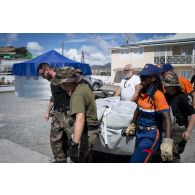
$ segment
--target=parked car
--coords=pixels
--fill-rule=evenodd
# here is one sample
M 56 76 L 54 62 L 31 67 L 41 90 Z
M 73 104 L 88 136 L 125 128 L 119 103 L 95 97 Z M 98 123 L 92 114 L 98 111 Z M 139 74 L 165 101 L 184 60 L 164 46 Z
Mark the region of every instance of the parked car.
M 97 91 L 103 86 L 104 82 L 102 80 L 98 79 L 95 78 L 88 75 L 85 75 L 83 78 L 89 82 L 92 87 L 93 90 L 96 91 Z
M 104 84 L 102 80 L 91 77 L 90 76 L 92 89 L 95 91 L 100 89 L 98 88 L 101 88 L 103 85 Z

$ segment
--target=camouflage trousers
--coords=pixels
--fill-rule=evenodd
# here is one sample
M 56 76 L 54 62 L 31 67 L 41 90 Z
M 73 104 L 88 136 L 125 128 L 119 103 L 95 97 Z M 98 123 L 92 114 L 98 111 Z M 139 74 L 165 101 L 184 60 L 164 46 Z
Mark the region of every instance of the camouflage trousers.
M 51 124 L 50 139 L 51 147 L 54 157 L 55 161 L 58 162 L 62 161 L 66 161 L 68 151 L 69 143 L 69 142 L 71 138 L 71 132 L 72 120 L 69 113 L 66 116 L 64 112 L 62 112 L 52 111 L 51 113 L 52 121 L 51 119 Z
M 185 148 L 185 144 L 186 146 L 187 141 L 183 139 L 182 134 L 185 132 L 186 128 L 185 126 L 180 126 L 176 123 L 177 124 L 174 124 L 172 128 L 173 144 L 173 162 L 179 162 L 180 158 L 180 154 L 183 153 L 183 152 Z
M 96 140 L 100 133 L 101 132 L 99 126 L 98 128 L 94 130 L 88 131 L 88 133 L 83 133 L 81 139 L 79 146 L 79 160 L 80 158 L 79 162 L 84 163 L 90 163 L 94 160 L 92 160 L 93 151 L 93 147 L 96 141 Z

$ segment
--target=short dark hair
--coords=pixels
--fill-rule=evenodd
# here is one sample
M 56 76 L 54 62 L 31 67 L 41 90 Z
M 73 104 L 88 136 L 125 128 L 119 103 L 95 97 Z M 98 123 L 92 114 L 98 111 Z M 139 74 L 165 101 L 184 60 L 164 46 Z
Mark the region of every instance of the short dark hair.
M 39 71 L 40 69 L 48 67 L 51 68 L 51 65 L 47 63 L 40 63 L 37 69 L 37 73 L 39 76 Z

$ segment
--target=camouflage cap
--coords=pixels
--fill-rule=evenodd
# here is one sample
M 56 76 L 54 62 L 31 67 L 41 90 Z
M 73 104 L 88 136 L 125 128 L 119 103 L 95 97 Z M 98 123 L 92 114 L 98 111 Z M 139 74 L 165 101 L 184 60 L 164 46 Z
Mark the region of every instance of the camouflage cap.
M 163 85 L 166 86 L 180 86 L 177 75 L 175 73 L 171 73 L 167 75 L 163 78 L 162 79 Z
M 77 72 L 74 68 L 70 67 L 64 67 L 62 68 L 61 68 L 56 71 L 56 75 L 52 80 L 51 82 L 53 83 L 51 84 L 58 85 L 65 82 L 78 82 L 79 78 L 77 74 Z

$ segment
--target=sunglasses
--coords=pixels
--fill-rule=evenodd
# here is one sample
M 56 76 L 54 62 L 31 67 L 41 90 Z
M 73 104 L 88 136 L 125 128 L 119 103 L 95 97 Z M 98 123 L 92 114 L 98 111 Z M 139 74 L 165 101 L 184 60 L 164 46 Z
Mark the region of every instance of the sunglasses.
M 39 75 L 43 77 L 45 73 L 46 69 L 43 69 L 43 72 L 40 73 L 39 71 Z
M 129 70 L 124 70 L 124 72 L 129 72 L 133 70 L 131 69 L 127 69 Z

